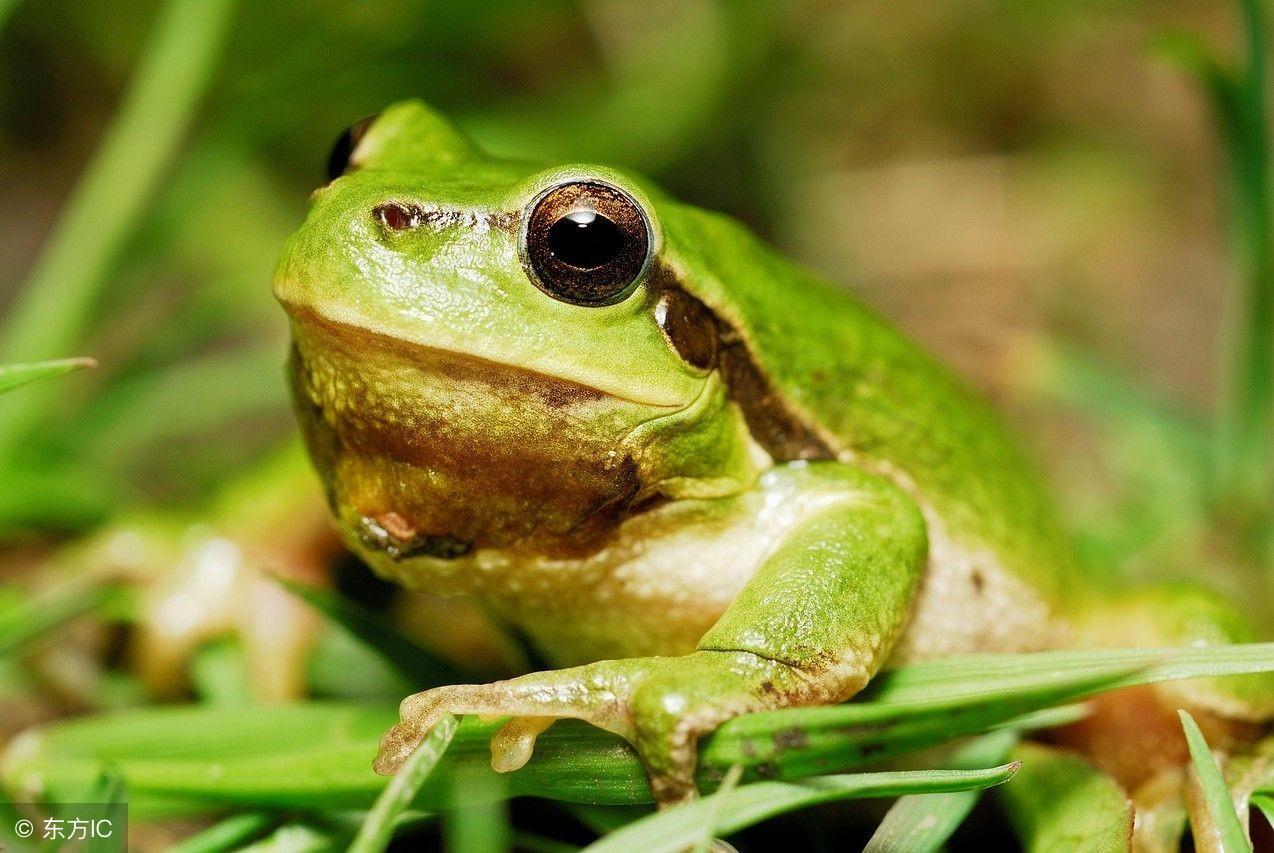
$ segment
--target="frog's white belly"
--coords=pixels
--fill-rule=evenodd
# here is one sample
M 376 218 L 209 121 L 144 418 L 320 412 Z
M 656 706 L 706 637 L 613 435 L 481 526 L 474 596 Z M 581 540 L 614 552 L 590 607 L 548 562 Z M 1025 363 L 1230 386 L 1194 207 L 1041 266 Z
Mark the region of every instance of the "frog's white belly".
M 480 551 L 458 560 L 427 559 L 378 564 L 377 569 L 406 586 L 426 588 L 444 594 L 477 596 L 522 630 L 555 665 L 564 666 L 608 658 L 686 654 L 721 615 L 765 559 L 827 497 L 799 492 L 779 494 L 758 490 L 729 501 L 679 501 L 628 519 L 607 547 L 583 560 L 550 559 L 498 551 Z M 1021 651 L 1058 645 L 1060 633 L 1045 601 L 1019 577 L 1003 568 L 990 550 L 968 547 L 948 536 L 940 518 L 928 511 L 930 560 L 908 627 L 891 660 L 896 662 L 978 651 Z
M 995 554 L 984 547 L 970 546 L 951 537 L 937 514 L 922 507 L 926 518 L 929 541 L 929 562 L 906 630 L 894 650 L 889 665 L 965 653 L 982 652 L 1027 652 L 1065 645 L 1066 627 L 1042 596 L 1016 574 L 1006 569 Z

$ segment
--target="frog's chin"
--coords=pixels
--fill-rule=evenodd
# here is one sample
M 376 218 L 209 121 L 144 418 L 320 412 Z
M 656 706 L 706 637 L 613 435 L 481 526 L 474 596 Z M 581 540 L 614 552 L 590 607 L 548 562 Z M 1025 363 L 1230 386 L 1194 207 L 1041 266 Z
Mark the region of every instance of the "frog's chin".
M 613 397 L 594 388 L 445 351 L 389 340 L 373 340 L 357 329 L 309 326 L 295 329 L 291 371 L 298 421 L 349 542 L 386 565 L 414 558 L 448 561 L 477 549 L 523 547 L 554 556 L 588 552 L 644 495 L 633 436 L 667 411 Z

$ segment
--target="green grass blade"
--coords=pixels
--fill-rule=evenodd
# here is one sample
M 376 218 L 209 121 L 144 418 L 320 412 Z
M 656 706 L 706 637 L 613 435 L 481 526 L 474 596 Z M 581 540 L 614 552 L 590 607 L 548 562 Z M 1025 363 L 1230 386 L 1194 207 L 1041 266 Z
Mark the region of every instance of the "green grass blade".
M 940 849 L 973 809 L 980 795 L 980 788 L 940 794 L 919 794 L 902 797 L 892 806 L 864 849 L 864 853 L 923 853 Z M 953 769 L 970 769 L 1004 763 L 1018 738 L 1017 732 L 1002 730 L 980 738 L 962 747 L 953 754 L 949 763 Z
M 255 700 L 248 674 L 242 646 L 236 641 L 227 639 L 210 643 L 197 651 L 190 664 L 191 678 L 196 694 L 204 704 L 223 706 L 241 706 L 254 704 Z
M 270 831 L 280 821 L 276 815 L 246 812 L 231 816 L 169 848 L 169 853 L 217 853 L 240 848 Z
M 639 849 L 646 853 L 674 853 L 694 842 L 722 796 L 728 796 L 728 801 L 721 807 L 716 825 L 718 833 L 726 835 L 778 815 L 822 803 L 848 799 L 957 791 L 994 786 L 1008 781 L 1018 769 L 1016 763 L 980 770 L 942 770 L 908 771 L 816 777 L 802 783 L 762 782 L 743 786 L 723 794 L 714 794 L 685 805 L 644 818 L 616 831 L 586 848 L 589 853 L 618 853 Z
M 72 620 L 96 609 L 108 600 L 113 590 L 102 578 L 89 578 L 76 576 L 33 597 L 23 605 L 0 611 L 0 657 L 11 655 L 50 632 L 65 625 Z
M 1254 508 L 1260 508 L 1262 522 L 1270 522 L 1270 495 L 1274 485 L 1274 242 L 1271 238 L 1274 213 L 1271 209 L 1271 185 L 1270 142 L 1267 111 L 1267 33 L 1265 0 L 1238 0 L 1246 45 L 1239 89 L 1240 122 L 1231 147 L 1234 200 L 1234 223 L 1244 278 L 1228 332 L 1231 347 L 1230 384 L 1221 421 L 1223 444 L 1222 476 L 1238 499 L 1251 501 Z
M 1274 672 L 1274 643 L 1251 643 L 1222 646 L 1070 650 L 1019 655 L 980 654 L 916 664 L 880 674 L 871 684 L 866 695 L 878 702 L 928 707 L 980 697 L 991 698 L 1004 691 L 1042 685 L 1059 678 L 1080 678 L 1129 669 L 1116 686 L 1133 686 L 1181 679 Z
M 343 847 L 332 834 L 312 826 L 297 823 L 280 827 L 269 836 L 255 843 L 237 849 L 237 853 L 337 853 Z
M 18 3 L 18 0 L 0 0 L 0 30 L 1 32 Z
M 737 787 L 743 771 L 742 765 L 736 764 L 730 767 L 714 795 L 715 805 L 705 816 L 705 820 L 700 834 L 693 847 L 694 853 L 708 853 L 720 822 L 722 812 L 729 802 L 730 795 Z
M 96 366 L 96 362 L 89 358 L 70 358 L 20 364 L 0 365 L 0 394 L 7 392 L 32 382 Z
M 432 773 L 450 744 L 457 728 L 457 718 L 446 714 L 437 724 L 378 798 L 365 822 L 349 848 L 352 853 L 379 853 L 387 847 L 392 837 L 396 819 L 411 803 L 422 786 Z
M 1250 800 L 1251 805 L 1261 812 L 1271 827 L 1274 827 L 1274 794 L 1257 793 Z
M 80 341 L 116 255 L 129 235 L 175 154 L 178 145 L 211 78 L 233 7 L 233 0 L 169 0 L 162 7 L 121 108 L 74 193 L 0 331 L 0 362 L 50 358 L 74 348 Z M 52 393 L 27 393 L 0 408 L 0 458 L 6 457 L 52 399 Z
M 306 602 L 382 658 L 419 689 L 446 684 L 465 683 L 472 680 L 438 659 L 430 652 L 395 630 L 386 618 L 370 611 L 350 599 L 328 590 L 302 584 L 274 575 L 275 580 L 292 593 Z
M 134 796 L 249 807 L 367 809 L 384 785 L 369 769 L 380 734 L 397 718 L 394 707 L 313 703 L 275 709 L 152 708 L 61 722 L 14 742 L 0 759 L 0 779 L 14 789 L 31 788 L 52 795 L 69 788 L 106 761 L 120 767 Z M 1159 680 L 1274 670 L 1274 646 L 1255 644 L 1249 646 L 1145 650 L 1113 650 L 1004 656 L 998 663 L 982 657 L 945 661 L 946 676 L 926 664 L 895 671 L 879 694 L 890 699 L 749 715 L 729 722 L 705 740 L 700 757 L 700 788 L 710 791 L 734 763 L 744 766 L 744 779 L 789 779 L 843 772 L 881 759 L 1005 725 L 1038 726 L 1054 716 L 1032 713 L 1116 686 Z M 541 734 L 530 763 L 506 777 L 510 796 L 531 795 L 578 803 L 631 805 L 650 802 L 646 777 L 632 749 L 617 736 L 569 719 Z M 447 772 L 490 773 L 488 741 L 498 726 L 470 719 L 463 720 L 445 759 Z M 435 810 L 446 805 L 449 793 L 431 780 L 417 797 L 416 807 Z
M 1217 839 L 1224 853 L 1250 853 L 1251 849 L 1222 774 L 1201 732 L 1192 717 L 1184 710 L 1178 710 L 1189 749 L 1195 774 L 1203 794 L 1207 810 L 1217 834 Z
M 99 784 L 86 800 L 92 805 L 91 811 L 102 817 L 110 817 L 117 813 L 123 814 L 123 807 L 127 800 L 124 780 L 115 771 L 109 771 L 103 774 Z M 98 837 L 89 840 L 84 847 L 84 853 L 113 853 L 119 849 L 119 839 Z M 72 816 L 84 817 L 81 807 L 77 807 L 77 813 Z
M 514 849 L 526 853 L 576 853 L 580 848 L 575 845 L 558 841 L 527 832 L 514 832 L 513 837 Z
M 444 846 L 449 853 L 486 853 L 510 849 L 511 830 L 506 807 L 507 781 L 505 775 L 486 772 L 485 768 L 480 772 L 460 772 L 449 774 L 453 807 L 442 813 Z

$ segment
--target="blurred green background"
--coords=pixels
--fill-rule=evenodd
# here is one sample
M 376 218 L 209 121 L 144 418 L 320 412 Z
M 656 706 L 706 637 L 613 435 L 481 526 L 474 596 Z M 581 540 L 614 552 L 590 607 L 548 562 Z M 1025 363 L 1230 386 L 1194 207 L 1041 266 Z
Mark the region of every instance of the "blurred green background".
M 282 373 L 287 328 L 268 287 L 278 251 L 322 177 L 329 146 L 347 125 L 397 99 L 419 96 L 443 110 L 490 150 L 527 159 L 604 161 L 646 171 L 683 199 L 737 216 L 788 254 L 859 294 L 972 378 L 1020 428 L 1053 478 L 1090 559 L 1144 576 L 1204 575 L 1245 594 L 1267 595 L 1271 557 L 1268 362 L 1249 382 L 1232 352 L 1251 337 L 1252 294 L 1270 290 L 1268 230 L 1248 227 L 1269 199 L 1236 203 L 1232 186 L 1269 190 L 1263 124 L 1247 126 L 1258 146 L 1235 144 L 1234 91 L 1216 69 L 1242 67 L 1246 34 L 1238 5 L 1224 0 L 944 0 L 600 0 L 377 0 L 0 2 L 0 363 L 87 354 L 101 365 L 0 399 L 0 584 L 25 585 L 63 542 L 140 512 L 192 510 L 286 441 L 293 429 Z M 1226 438 L 1236 395 L 1257 407 L 1247 446 Z
M 81 298 L 37 306 L 73 327 L 56 353 L 7 353 L 12 359 L 90 353 L 102 367 L 57 385 L 55 407 L 16 447 L 0 502 L 0 527 L 75 528 L 115 513 L 120 503 L 189 501 L 291 429 L 280 374 L 285 326 L 267 287 L 278 248 L 319 181 L 327 147 L 345 125 L 400 97 L 423 97 L 452 114 L 478 140 L 499 152 L 548 159 L 616 162 L 650 172 L 683 198 L 737 215 L 793 256 L 845 283 L 948 358 L 1021 418 L 1085 509 L 1110 477 L 1064 418 L 1029 404 L 1038 360 L 1022 360 L 1039 341 L 1081 346 L 1184 409 L 1207 410 L 1216 398 L 1222 303 L 1235 271 L 1227 252 L 1220 144 L 1203 88 L 1153 48 L 1166 31 L 1199 32 L 1221 46 L 1241 44 L 1234 8 L 1226 2 L 729 2 L 281 2 L 202 5 L 182 27 L 210 29 L 209 45 L 178 49 L 209 56 L 182 91 L 157 94 L 157 112 L 189 120 L 187 128 L 140 126 L 135 136 L 144 146 L 171 132 L 162 153 L 126 152 L 152 175 L 123 170 L 81 227 L 95 264 Z M 0 305 L 11 306 L 116 115 L 148 41 L 164 23 L 157 3 L 86 0 L 72 4 L 6 3 L 0 9 L 0 224 L 6 261 L 0 268 Z M 115 240 L 96 238 L 129 193 L 140 196 Z

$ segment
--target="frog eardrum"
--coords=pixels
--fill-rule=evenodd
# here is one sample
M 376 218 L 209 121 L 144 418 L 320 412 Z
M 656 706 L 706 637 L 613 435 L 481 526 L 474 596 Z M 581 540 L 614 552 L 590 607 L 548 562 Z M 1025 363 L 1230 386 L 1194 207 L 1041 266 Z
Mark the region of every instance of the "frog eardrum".
M 520 250 L 529 275 L 544 292 L 556 299 L 573 304 L 589 306 L 611 305 L 624 299 L 637 284 L 648 264 L 652 243 L 650 223 L 641 206 L 625 192 L 609 184 L 588 180 L 559 184 L 541 193 L 528 207 L 523 216 Z

